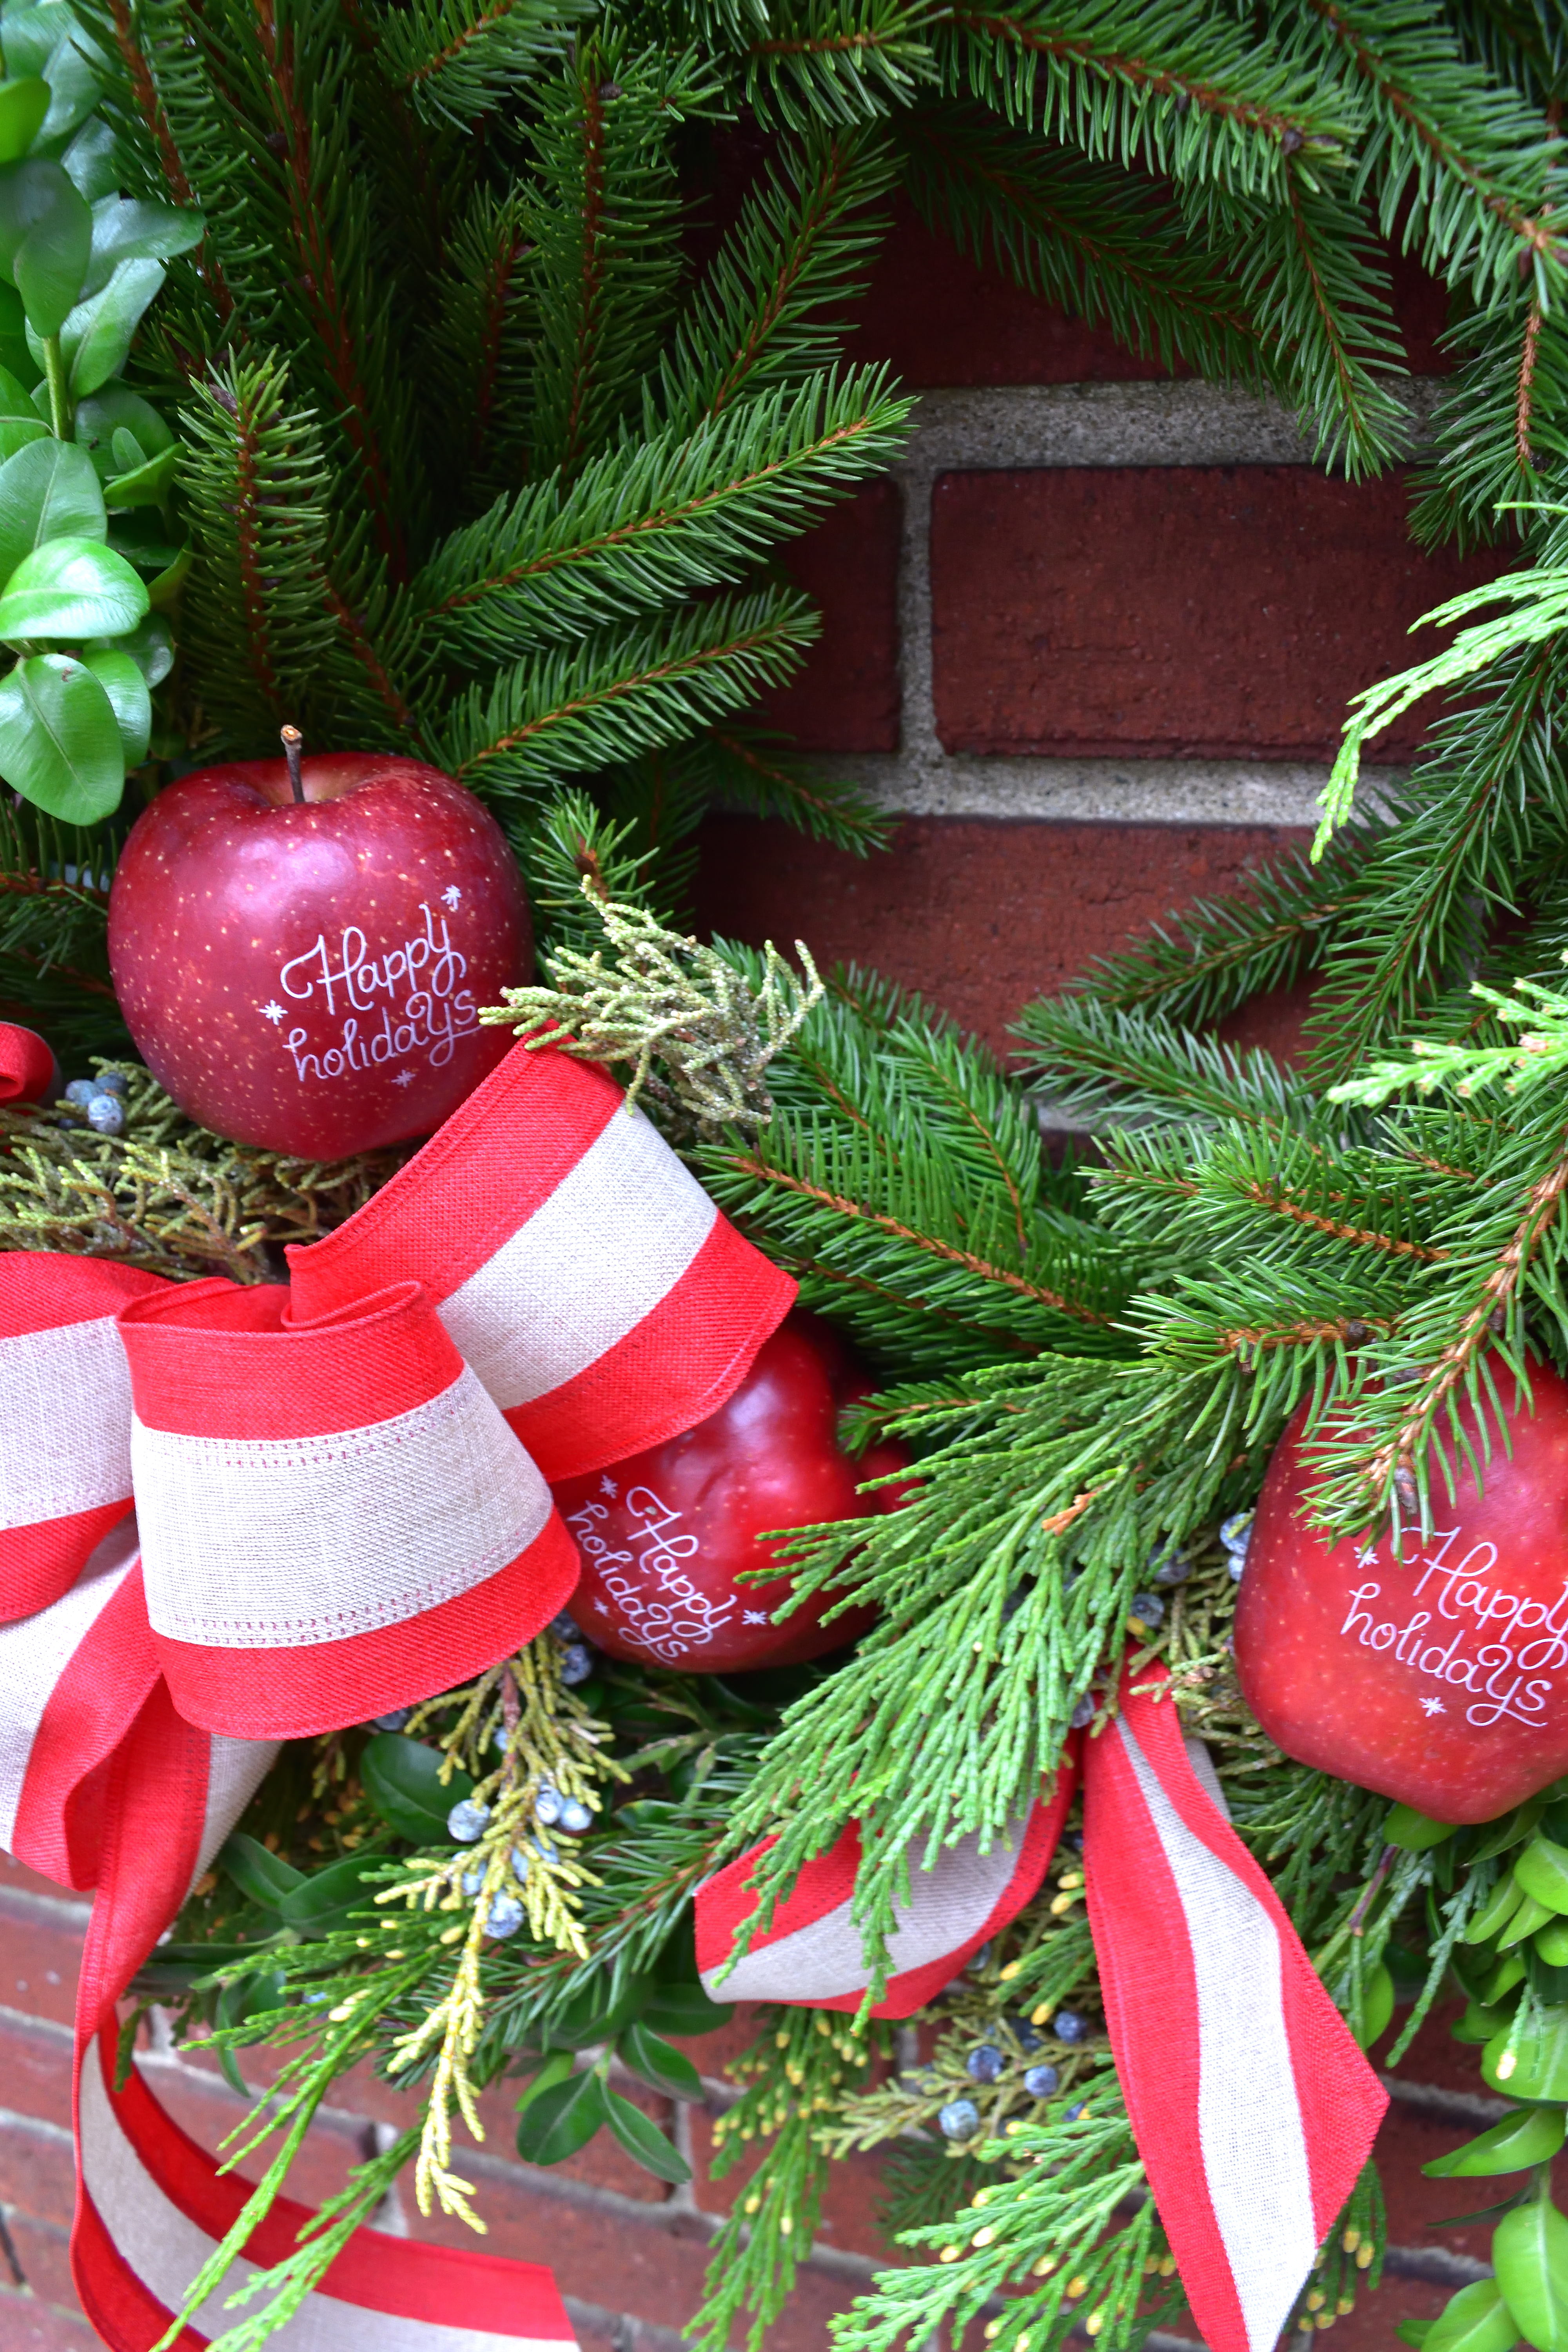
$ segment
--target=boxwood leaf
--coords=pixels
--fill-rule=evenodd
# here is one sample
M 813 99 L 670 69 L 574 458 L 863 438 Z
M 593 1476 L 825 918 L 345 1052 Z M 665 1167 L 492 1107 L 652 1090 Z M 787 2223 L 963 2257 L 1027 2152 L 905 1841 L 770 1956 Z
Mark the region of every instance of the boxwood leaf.
M 233 1832 L 216 1857 L 216 1865 L 248 1899 L 266 1909 L 279 1911 L 287 1895 L 310 1883 L 303 1874 L 248 1834 Z
M 0 582 L 8 583 L 22 561 L 38 546 L 65 536 L 102 541 L 107 530 L 107 513 L 97 475 L 86 452 L 73 444 L 36 437 L 0 464 Z
M 28 323 L 42 337 L 57 334 L 79 300 L 90 254 L 92 211 L 58 161 L 34 157 L 0 173 L 0 264 L 20 294 Z
M 110 195 L 94 205 L 89 267 L 83 289 L 83 296 L 91 296 L 107 285 L 120 263 L 130 260 L 164 260 L 195 247 L 205 233 L 205 219 L 199 209 L 180 209 L 156 202 Z
M 517 2131 L 518 2153 L 526 2161 L 546 2166 L 558 2163 L 579 2152 L 608 2118 L 608 2095 L 599 2074 L 593 2071 L 570 2075 L 545 2087 L 521 2110 Z
M 606 2092 L 607 2120 L 616 2137 L 635 2160 L 658 2177 L 677 2186 L 692 2179 L 690 2168 L 664 2133 L 633 2104 L 616 2094 Z
M 1428 2326 L 1422 2341 L 1422 2352 L 1509 2352 L 1518 2339 L 1518 2331 L 1494 2279 L 1482 2279 L 1460 2289 Z
M 163 286 L 166 272 L 160 261 L 133 259 L 119 262 L 106 286 L 74 307 L 60 329 L 61 348 L 68 366 L 69 389 L 75 398 L 92 394 L 121 372 L 142 318 Z
M 89 640 L 86 652 L 112 651 L 126 654 L 136 663 L 149 688 L 158 686 L 173 667 L 174 651 L 172 634 L 166 622 L 153 613 L 130 633 L 111 640 Z
M 60 536 L 40 545 L 21 561 L 0 596 L 0 639 L 12 642 L 40 637 L 73 638 L 117 636 L 137 626 L 150 609 L 148 590 L 130 562 L 100 541 L 81 536 Z M 17 465 L 33 454 L 26 449 L 6 463 Z
M 120 730 L 125 767 L 128 771 L 140 765 L 147 755 L 152 724 L 152 703 L 147 681 L 139 664 L 129 652 L 113 648 L 82 653 L 83 665 L 99 679 L 108 696 Z
M 373 1906 L 375 1878 L 385 1859 L 380 1853 L 349 1855 L 304 1878 L 300 1885 L 284 1895 L 279 1906 L 286 1924 L 310 1936 L 325 1936 L 346 1925 L 352 1915 Z
M 1566 2135 L 1564 2112 L 1559 2107 L 1544 2105 L 1520 2108 L 1458 2148 L 1432 2160 L 1421 2168 L 1430 2178 L 1488 2176 L 1527 2169 L 1553 2157 L 1562 2147 Z
M 641 2021 L 633 2021 L 619 2036 L 616 2052 L 626 2066 L 655 2088 L 672 2096 L 696 2101 L 703 2096 L 700 2074 L 689 2058 Z
M 1542 2199 L 1532 2196 L 1526 2204 L 1505 2215 L 1494 2231 L 1491 2249 L 1497 2284 L 1513 2323 L 1538 2352 L 1568 2352 L 1568 2219 Z
M 361 1757 L 361 1781 L 374 1810 L 399 1835 L 419 1843 L 447 1843 L 447 1818 L 453 1806 L 470 1792 L 474 1783 L 468 1774 L 455 1770 L 445 1783 L 437 1777 L 444 1759 L 437 1749 L 396 1733 L 381 1733 L 371 1739 Z
M 545 2032 L 551 2046 L 575 2049 L 615 2038 L 642 2010 L 649 1990 L 649 1979 L 638 1974 L 627 1980 L 619 1995 L 608 2000 L 600 1983 L 590 1983 L 551 2018 Z
M 46 118 L 51 99 L 48 85 L 39 76 L 25 76 L 0 81 L 0 163 L 12 163 L 26 155 Z
M 21 795 L 66 823 L 85 825 L 98 822 L 117 807 L 124 788 L 124 757 L 120 727 L 104 687 L 80 662 L 62 654 L 38 655 L 18 664 L 0 684 L 0 773 Z
M 658 2034 L 692 2036 L 707 2033 L 728 2022 L 734 2014 L 734 2004 L 713 2001 L 700 1986 L 658 1985 L 643 2010 L 643 2021 Z

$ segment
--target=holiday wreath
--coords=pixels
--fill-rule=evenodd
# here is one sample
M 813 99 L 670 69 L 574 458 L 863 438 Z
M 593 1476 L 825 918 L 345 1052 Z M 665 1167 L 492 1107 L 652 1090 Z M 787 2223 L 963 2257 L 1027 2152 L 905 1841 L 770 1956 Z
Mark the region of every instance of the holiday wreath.
M 1362 2053 L 1408 2002 L 1387 2066 L 1447 1988 L 1505 2116 L 1444 2166 L 1501 2180 L 1493 2265 L 1424 2331 L 1428 2352 L 1568 2351 L 1568 2229 L 1549 2188 L 1568 2112 L 1568 1306 L 1563 1296 L 1568 801 L 1559 751 L 1568 626 L 1559 476 L 1568 425 L 1560 136 L 1568 28 L 1556 0 L 1143 0 L 973 10 L 955 0 L 7 0 L 0 30 L 0 678 L 4 1536 L 0 1825 L 19 1856 L 97 1897 L 79 2003 L 77 2280 L 105 2341 L 462 2347 L 568 2336 L 548 2274 L 361 2233 L 404 2165 L 423 2205 L 479 2221 L 455 2139 L 484 2084 L 516 2077 L 521 2154 L 560 2162 L 602 2129 L 668 2180 L 683 2160 L 616 2082 L 698 2087 L 681 2043 L 743 1997 L 765 2002 L 721 2144 L 762 2158 L 716 2247 L 700 2345 L 780 2312 L 836 2154 L 887 2147 L 890 2227 L 905 2252 L 836 2326 L 843 2352 L 986 2320 L 1000 2352 L 1135 2345 L 1185 2302 L 1217 2352 L 1331 2325 L 1379 2274 L 1378 2082 Z M 899 454 L 912 403 L 840 349 L 896 186 L 972 252 L 1159 357 L 1286 401 L 1320 461 L 1361 478 L 1413 448 L 1388 268 L 1399 244 L 1448 287 L 1456 370 L 1424 429 L 1415 531 L 1516 551 L 1444 654 L 1362 698 L 1316 845 L 1024 1014 L 1016 1075 L 889 985 L 683 936 L 696 821 L 717 797 L 871 851 L 878 817 L 744 718 L 817 626 L 771 553 Z M 262 2167 L 250 2194 L 162 2116 L 131 2056 L 149 2002 L 224 2053 L 273 2043 L 281 2071 L 232 2154 Z M 314 2216 L 280 2192 L 331 2082 L 363 2060 L 418 2096 L 420 2119 Z M 1215 1017 L 1312 972 L 1319 1010 L 1300 1069 L 1215 1043 Z M 1355 808 L 1360 745 L 1436 688 L 1452 710 L 1406 782 Z M 750 184 L 701 267 L 686 236 L 718 142 L 740 141 Z M 1036 1116 L 1043 1090 L 1096 1122 L 1093 1154 L 1053 1160 Z

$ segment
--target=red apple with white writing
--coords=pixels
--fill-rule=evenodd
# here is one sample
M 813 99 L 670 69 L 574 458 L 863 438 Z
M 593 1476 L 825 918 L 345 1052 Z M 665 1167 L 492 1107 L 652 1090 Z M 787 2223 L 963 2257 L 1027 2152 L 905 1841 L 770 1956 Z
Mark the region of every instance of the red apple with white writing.
M 1302 1445 L 1303 1407 L 1270 1462 L 1251 1534 L 1235 1625 L 1235 1655 L 1241 1689 L 1266 1732 L 1287 1755 L 1453 1823 L 1489 1821 L 1568 1770 L 1568 1387 L 1544 1366 L 1531 1364 L 1528 1402 L 1500 1363 L 1496 1389 L 1509 1411 L 1507 1442 L 1482 1452 L 1473 1412 L 1462 1416 L 1484 1475 L 1482 1486 L 1463 1467 L 1450 1503 L 1436 1461 L 1433 1462 L 1431 1532 L 1405 1531 L 1396 1555 L 1389 1534 L 1331 1541 L 1302 1517 L 1311 1481 L 1310 1447 Z M 1462 1449 L 1449 1444 L 1449 1459 L 1463 1465 Z
M 115 872 L 109 909 L 109 950 L 115 992 L 141 1055 L 176 1103 L 201 1124 L 236 1141 L 329 1161 L 430 1133 L 497 1064 L 513 1042 L 505 1027 L 480 1027 L 477 1012 L 529 972 L 531 932 L 516 863 L 496 820 L 453 779 L 412 759 L 364 752 L 300 758 L 295 739 L 287 759 L 216 766 L 184 777 L 159 794 L 135 824 Z
M 841 1409 L 873 1388 L 847 1345 L 818 1318 L 797 1310 L 763 1345 L 745 1380 L 721 1410 L 679 1437 L 600 1472 L 563 1483 L 552 1491 L 583 1557 L 583 1575 L 570 1608 L 588 1641 L 617 1657 L 692 1672 L 731 1672 L 795 1664 L 837 1647 L 868 1629 L 876 1612 L 864 1607 L 822 1622 L 839 1596 L 831 1590 L 815 1594 L 779 1626 L 770 1621 L 792 1590 L 787 1573 L 758 1583 L 738 1583 L 739 1573 L 765 1567 L 774 1548 L 761 1539 L 772 1530 L 888 1511 L 907 1497 L 908 1482 L 860 1496 L 857 1485 L 904 1467 L 908 1456 L 890 1442 L 852 1458 L 838 1443 L 837 1423 Z

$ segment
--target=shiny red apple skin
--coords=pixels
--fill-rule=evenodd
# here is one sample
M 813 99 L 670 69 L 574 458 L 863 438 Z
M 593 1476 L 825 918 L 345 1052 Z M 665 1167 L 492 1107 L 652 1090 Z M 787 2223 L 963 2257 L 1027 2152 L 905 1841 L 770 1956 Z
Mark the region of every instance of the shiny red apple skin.
M 906 1466 L 908 1456 L 890 1442 L 853 1458 L 837 1444 L 837 1422 L 841 1409 L 874 1386 L 828 1325 L 797 1309 L 764 1344 L 746 1379 L 719 1412 L 675 1439 L 598 1473 L 563 1483 L 552 1491 L 583 1557 L 583 1577 L 569 1608 L 590 1643 L 618 1658 L 691 1672 L 727 1673 L 795 1664 L 836 1648 L 867 1630 L 876 1612 L 866 1607 L 821 1622 L 835 1596 L 817 1593 L 779 1627 L 768 1622 L 790 1593 L 789 1577 L 738 1585 L 737 1572 L 764 1565 L 772 1549 L 759 1540 L 765 1531 L 896 1508 L 908 1486 L 858 1496 L 857 1484 Z
M 1510 1417 L 1510 1454 L 1495 1443 L 1479 1494 L 1471 1475 L 1460 1478 L 1452 1506 L 1435 1469 L 1432 1536 L 1407 1534 L 1396 1560 L 1388 1536 L 1329 1542 L 1298 1515 L 1308 1483 L 1300 1413 L 1277 1449 L 1261 1492 L 1234 1625 L 1236 1662 L 1243 1693 L 1266 1732 L 1287 1755 L 1456 1824 L 1490 1821 L 1568 1770 L 1568 1387 L 1545 1367 L 1531 1367 L 1533 1417 L 1521 1399 Z M 1515 1404 L 1513 1376 L 1498 1366 L 1499 1397 Z
M 355 752 L 303 759 L 304 803 L 294 803 L 284 760 L 220 765 L 186 776 L 158 795 L 134 825 L 115 873 L 109 910 L 110 971 L 138 1052 L 177 1104 L 203 1125 L 236 1141 L 325 1160 L 429 1134 L 500 1061 L 513 1041 L 505 1028 L 479 1028 L 475 1014 L 530 971 L 531 931 L 516 863 L 495 819 L 452 778 L 410 759 Z

